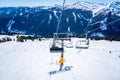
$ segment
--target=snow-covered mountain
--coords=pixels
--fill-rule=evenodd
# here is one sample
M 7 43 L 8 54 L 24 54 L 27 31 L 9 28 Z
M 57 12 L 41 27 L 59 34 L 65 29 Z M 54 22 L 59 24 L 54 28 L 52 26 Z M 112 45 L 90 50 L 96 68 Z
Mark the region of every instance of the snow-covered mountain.
M 117 1 L 111 2 L 112 3 L 108 4 L 108 8 L 113 12 L 111 13 L 118 14 L 120 17 L 120 0 L 115 0 Z
M 119 33 L 120 35 L 120 25 L 119 27 L 120 23 L 120 0 L 116 0 L 116 1 L 110 3 L 103 8 L 98 11 L 95 13 L 94 14 L 92 18 L 90 23 L 94 25 L 90 25 L 89 30 L 91 30 L 97 28 L 99 29 L 95 30 L 98 32 L 94 32 L 90 34 L 100 33 L 104 35 L 110 35 L 108 36 L 112 35 L 116 36 L 120 36 Z M 105 27 L 104 28 L 106 27 L 106 30 L 102 30 L 101 27 Z
M 76 9 L 89 10 L 94 12 L 95 11 L 99 9 L 100 8 L 106 6 L 103 4 L 96 3 L 92 3 L 84 1 L 82 2 L 76 2 L 75 4 L 66 6 L 67 10 L 69 7 L 69 9 L 73 9 L 71 8 Z
M 27 7 L 9 8 L 0 8 L 0 20 L 2 23 L 0 25 L 1 29 L 0 31 L 6 33 L 10 32 L 16 33 L 16 31 L 19 32 L 21 31 L 27 34 L 34 34 L 47 35 L 51 35 L 55 32 L 56 28 L 60 15 L 61 7 L 59 6 L 56 6 L 52 7 L 35 7 L 31 8 Z M 66 32 L 68 27 L 71 27 L 72 32 L 76 34 L 80 34 L 85 26 L 87 25 L 88 21 L 92 16 L 92 12 L 87 10 L 75 9 L 69 9 L 71 8 L 63 10 L 63 14 L 62 19 L 59 31 L 62 32 Z M 46 33 L 47 32 L 49 33 Z
M 30 7 L 4 7 L 0 8 L 0 33 L 15 33 L 30 34 L 47 35 L 51 36 L 55 32 L 60 15 L 61 11 L 61 6 L 57 5 L 53 6 L 48 6 Z M 71 29 L 71 32 L 76 35 L 79 35 L 85 32 L 85 30 L 89 30 L 88 31 L 92 30 L 104 24 L 105 25 L 111 21 L 115 20 L 119 18 L 119 0 L 117 0 L 107 5 L 95 3 L 83 2 L 78 2 L 72 5 L 66 5 L 64 10 L 59 30 L 59 32 L 66 32 L 68 27 L 72 28 Z M 115 22 L 117 23 L 113 24 L 114 27 L 112 27 L 113 32 L 115 32 L 114 35 L 119 35 L 120 33 L 120 27 L 118 27 L 119 23 Z M 88 24 L 92 24 L 97 22 L 99 21 L 103 21 L 101 22 L 102 24 L 100 25 L 99 24 L 92 26 L 88 25 Z M 113 34 L 106 33 L 102 32 L 103 35 L 111 35 Z M 112 31 L 108 29 L 105 31 L 110 31 L 110 32 Z M 100 31 L 96 30 L 95 33 L 99 32 Z M 108 17 L 109 15 L 109 19 Z

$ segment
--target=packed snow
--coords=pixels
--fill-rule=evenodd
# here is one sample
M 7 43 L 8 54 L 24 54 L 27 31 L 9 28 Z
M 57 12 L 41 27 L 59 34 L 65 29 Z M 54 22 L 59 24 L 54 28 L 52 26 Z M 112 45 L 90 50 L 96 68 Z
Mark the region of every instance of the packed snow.
M 90 44 L 88 49 L 76 49 L 75 46 L 77 41 L 81 39 L 78 38 L 72 38 L 73 48 L 68 48 L 64 47 L 65 49 L 64 55 L 65 61 L 64 67 L 67 66 L 72 66 L 73 68 L 69 71 L 59 73 L 52 75 L 47 74 L 51 71 L 55 70 L 59 70 L 59 63 L 60 53 L 50 53 L 49 48 L 49 46 L 52 41 L 52 39 L 45 39 L 41 41 L 36 41 L 38 40 L 33 41 L 19 42 L 13 41 L 2 43 L 0 43 L 0 80 L 120 80 L 120 67 L 119 69 L 120 63 L 120 50 L 119 45 L 120 47 L 120 42 L 115 41 L 109 42 L 111 41 L 99 40 L 101 41 L 90 40 Z

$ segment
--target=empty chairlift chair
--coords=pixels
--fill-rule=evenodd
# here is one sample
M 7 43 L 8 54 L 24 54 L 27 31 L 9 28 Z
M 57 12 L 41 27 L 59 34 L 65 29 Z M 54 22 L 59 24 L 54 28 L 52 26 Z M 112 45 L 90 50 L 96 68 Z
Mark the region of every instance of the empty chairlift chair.
M 65 41 L 64 43 L 67 49 L 68 48 L 73 48 L 73 44 L 72 41 Z
M 81 40 L 77 41 L 76 46 L 76 48 L 81 49 L 88 49 L 89 45 L 89 40 L 87 39 L 85 40 Z

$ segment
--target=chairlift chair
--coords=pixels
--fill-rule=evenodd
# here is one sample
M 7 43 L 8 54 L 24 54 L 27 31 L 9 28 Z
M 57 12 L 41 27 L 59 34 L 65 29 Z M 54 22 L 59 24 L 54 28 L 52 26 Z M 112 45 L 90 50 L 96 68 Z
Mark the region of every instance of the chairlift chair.
M 64 48 L 62 47 L 62 43 L 56 40 L 57 41 L 53 41 L 53 42 L 50 46 L 50 52 L 52 53 L 56 52 L 57 53 L 64 52 Z
M 68 35 L 68 33 L 54 33 L 54 39 L 52 45 L 50 47 L 50 52 L 63 52 L 64 50 L 64 46 L 63 43 L 64 45 L 63 41 L 71 41 L 71 38 L 67 37 Z M 66 46 L 69 47 L 69 48 L 73 46 L 70 46 L 70 44 Z
M 73 48 L 73 43 L 70 41 L 66 41 L 64 42 L 66 47 L 67 48 Z
M 77 42 L 75 47 L 79 49 L 88 49 L 89 45 L 89 40 L 81 40 L 77 41 Z
M 52 46 L 50 49 L 50 52 L 53 52 L 51 53 L 56 52 L 64 52 L 64 50 L 61 46 L 61 48 L 56 46 Z

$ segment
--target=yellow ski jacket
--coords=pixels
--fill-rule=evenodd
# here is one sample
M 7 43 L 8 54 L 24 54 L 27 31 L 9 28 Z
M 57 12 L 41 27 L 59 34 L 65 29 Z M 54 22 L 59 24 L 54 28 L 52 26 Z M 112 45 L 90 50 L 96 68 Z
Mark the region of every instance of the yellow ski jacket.
M 61 57 L 59 61 L 60 65 L 63 65 L 64 63 L 64 57 Z

